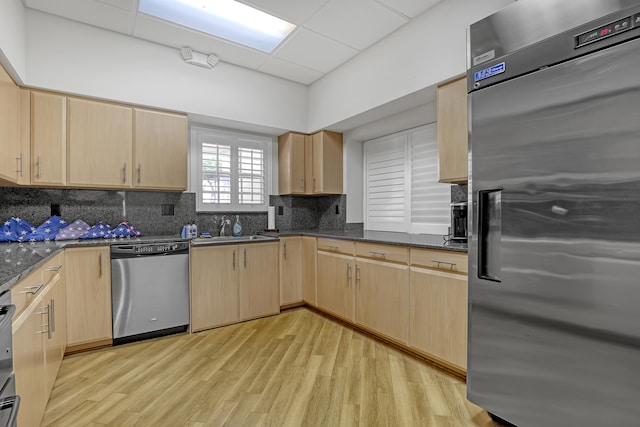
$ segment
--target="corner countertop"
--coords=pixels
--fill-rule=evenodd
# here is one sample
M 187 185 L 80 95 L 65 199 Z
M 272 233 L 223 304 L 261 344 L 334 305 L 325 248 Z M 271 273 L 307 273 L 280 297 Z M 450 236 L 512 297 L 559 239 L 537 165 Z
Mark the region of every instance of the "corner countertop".
M 0 292 L 10 289 L 14 284 L 39 267 L 50 257 L 67 247 L 78 247 L 107 246 L 137 242 L 161 243 L 188 240 L 176 235 L 168 236 L 147 236 L 136 238 L 101 239 L 39 242 L 11 243 L 0 243 Z M 373 231 L 313 230 L 293 230 L 289 231 L 282 231 L 276 235 L 283 237 L 301 235 L 349 240 L 444 250 L 467 253 L 467 243 L 446 242 L 442 235 L 409 234 L 405 233 Z
M 467 253 L 468 249 L 467 243 L 446 241 L 442 235 L 424 234 L 414 234 L 395 232 L 373 231 L 360 230 L 356 231 L 328 230 L 295 230 L 293 231 L 280 231 L 279 235 L 283 237 L 297 235 L 301 235 L 359 241 L 371 243 L 378 243 L 422 248 L 435 249 Z

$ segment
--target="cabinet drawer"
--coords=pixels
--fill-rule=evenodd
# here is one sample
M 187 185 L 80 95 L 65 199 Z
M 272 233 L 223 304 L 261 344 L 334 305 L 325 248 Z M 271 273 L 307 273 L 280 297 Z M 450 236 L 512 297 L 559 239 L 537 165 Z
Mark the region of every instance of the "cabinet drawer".
M 410 254 L 410 262 L 412 266 L 419 266 L 427 268 L 465 274 L 468 272 L 468 259 L 467 254 L 449 251 L 412 248 Z
M 360 242 L 356 242 L 356 256 L 366 258 L 370 258 L 385 261 L 402 263 L 407 264 L 409 261 L 409 248 L 402 246 L 377 244 Z
M 11 303 L 16 306 L 16 311 L 14 315 L 14 320 L 22 313 L 35 298 L 38 295 L 43 292 L 44 286 L 42 279 L 42 272 L 41 268 L 38 268 L 17 283 L 11 288 Z
M 42 281 L 45 285 L 45 286 L 52 282 L 56 277 L 58 275 L 62 273 L 63 269 L 63 261 L 64 253 L 60 252 L 49 260 L 41 267 L 42 271 Z
M 326 251 L 330 252 L 341 253 L 353 256 L 355 252 L 355 245 L 353 241 L 345 240 L 322 238 L 318 238 L 317 245 L 318 250 Z

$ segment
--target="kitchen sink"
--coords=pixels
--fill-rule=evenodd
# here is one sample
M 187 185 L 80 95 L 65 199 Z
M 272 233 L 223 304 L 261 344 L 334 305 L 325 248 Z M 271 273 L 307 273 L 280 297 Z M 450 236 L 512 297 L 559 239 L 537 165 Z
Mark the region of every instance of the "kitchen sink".
M 191 245 L 217 244 L 230 243 L 243 243 L 250 242 L 271 241 L 275 241 L 279 239 L 277 237 L 258 235 L 249 235 L 247 236 L 241 236 L 237 237 L 231 236 L 215 236 L 208 238 L 201 238 L 191 239 Z

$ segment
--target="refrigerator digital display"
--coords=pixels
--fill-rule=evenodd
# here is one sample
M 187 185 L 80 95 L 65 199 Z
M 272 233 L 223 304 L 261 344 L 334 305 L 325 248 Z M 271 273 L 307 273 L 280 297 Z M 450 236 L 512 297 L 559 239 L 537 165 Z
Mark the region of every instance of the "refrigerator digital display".
M 576 36 L 576 48 L 586 45 L 628 30 L 634 27 L 634 17 L 630 16 L 623 19 L 589 31 Z

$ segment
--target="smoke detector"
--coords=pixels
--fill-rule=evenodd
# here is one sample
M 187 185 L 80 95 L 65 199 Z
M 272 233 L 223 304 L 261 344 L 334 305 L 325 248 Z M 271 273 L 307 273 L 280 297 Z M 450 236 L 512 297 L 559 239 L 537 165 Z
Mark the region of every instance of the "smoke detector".
M 180 51 L 184 61 L 190 64 L 210 69 L 214 67 L 219 61 L 218 57 L 212 54 L 208 55 L 194 51 L 189 47 L 182 47 Z

